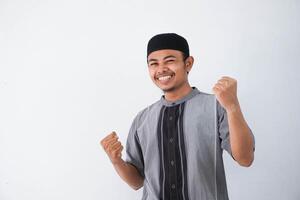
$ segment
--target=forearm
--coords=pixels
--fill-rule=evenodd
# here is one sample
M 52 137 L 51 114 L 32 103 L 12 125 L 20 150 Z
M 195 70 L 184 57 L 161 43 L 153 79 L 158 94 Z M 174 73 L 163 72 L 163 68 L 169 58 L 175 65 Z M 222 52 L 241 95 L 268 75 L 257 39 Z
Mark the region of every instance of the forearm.
M 121 178 L 130 186 L 134 189 L 137 190 L 143 186 L 143 184 L 144 178 L 143 178 L 135 167 L 129 163 L 128 163 L 123 160 L 121 160 L 121 161 L 117 163 L 113 163 L 113 165 L 115 169 Z
M 234 158 L 240 165 L 245 166 L 250 166 L 253 161 L 254 157 L 254 153 L 253 150 L 254 144 L 252 136 L 249 128 L 243 116 L 239 103 L 237 103 L 226 109 L 228 120 L 230 137 L 232 154 Z

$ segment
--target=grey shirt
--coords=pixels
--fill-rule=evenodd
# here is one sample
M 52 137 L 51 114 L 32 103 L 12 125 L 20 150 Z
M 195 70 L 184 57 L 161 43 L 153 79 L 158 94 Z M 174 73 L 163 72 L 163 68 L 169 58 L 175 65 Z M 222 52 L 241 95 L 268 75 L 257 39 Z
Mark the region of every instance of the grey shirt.
M 170 102 L 165 99 L 164 95 L 156 102 L 139 112 L 134 119 L 129 132 L 126 145 L 126 161 L 135 166 L 144 178 L 144 184 L 142 200 L 228 200 L 228 196 L 224 169 L 222 155 L 224 149 L 231 155 L 228 121 L 226 111 L 217 100 L 214 95 L 201 92 L 194 86 L 193 90 L 186 96 L 174 102 Z M 254 137 L 251 130 L 252 137 L 254 141 Z

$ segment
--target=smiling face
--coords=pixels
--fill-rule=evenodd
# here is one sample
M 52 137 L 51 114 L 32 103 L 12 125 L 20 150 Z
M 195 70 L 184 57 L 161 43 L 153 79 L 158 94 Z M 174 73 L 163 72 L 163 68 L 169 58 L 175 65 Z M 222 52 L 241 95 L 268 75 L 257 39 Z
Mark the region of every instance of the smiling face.
M 178 90 L 183 87 L 189 85 L 188 80 L 188 73 L 191 69 L 193 64 L 193 57 L 189 56 L 185 61 L 182 52 L 177 50 L 167 49 L 162 50 L 158 50 L 153 52 L 147 58 L 149 74 L 152 80 L 159 88 L 165 92 L 170 92 Z

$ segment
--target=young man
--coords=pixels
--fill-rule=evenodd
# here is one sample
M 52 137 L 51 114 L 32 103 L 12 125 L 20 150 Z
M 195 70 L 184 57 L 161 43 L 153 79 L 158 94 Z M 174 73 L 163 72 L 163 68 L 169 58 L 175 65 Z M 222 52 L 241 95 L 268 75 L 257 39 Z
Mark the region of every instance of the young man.
M 120 177 L 134 189 L 144 187 L 142 200 L 228 200 L 227 189 L 222 154 L 224 148 L 241 166 L 250 166 L 254 158 L 254 137 L 243 116 L 237 97 L 237 80 L 223 76 L 212 88 L 214 94 L 208 94 L 200 91 L 195 87 L 191 87 L 188 81 L 188 74 L 192 68 L 194 59 L 189 53 L 189 47 L 187 42 L 183 37 L 173 33 L 157 34 L 149 40 L 147 48 L 147 60 L 149 73 L 152 80 L 164 93 L 158 101 L 139 112 L 134 119 L 127 138 L 126 151 L 127 155 L 125 162 L 121 156 L 123 146 L 118 140 L 117 134 L 113 132 L 104 138 L 101 143 Z

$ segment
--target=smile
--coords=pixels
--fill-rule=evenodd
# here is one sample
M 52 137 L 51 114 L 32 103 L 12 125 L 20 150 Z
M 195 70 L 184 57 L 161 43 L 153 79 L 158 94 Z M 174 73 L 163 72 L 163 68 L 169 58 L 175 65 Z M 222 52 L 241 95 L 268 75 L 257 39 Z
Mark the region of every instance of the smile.
M 165 75 L 167 76 L 162 76 L 156 79 L 160 82 L 163 83 L 168 83 L 170 79 L 171 79 L 175 76 L 173 75 Z
M 164 77 L 159 77 L 158 80 L 167 80 L 171 78 L 171 76 L 162 76 Z

